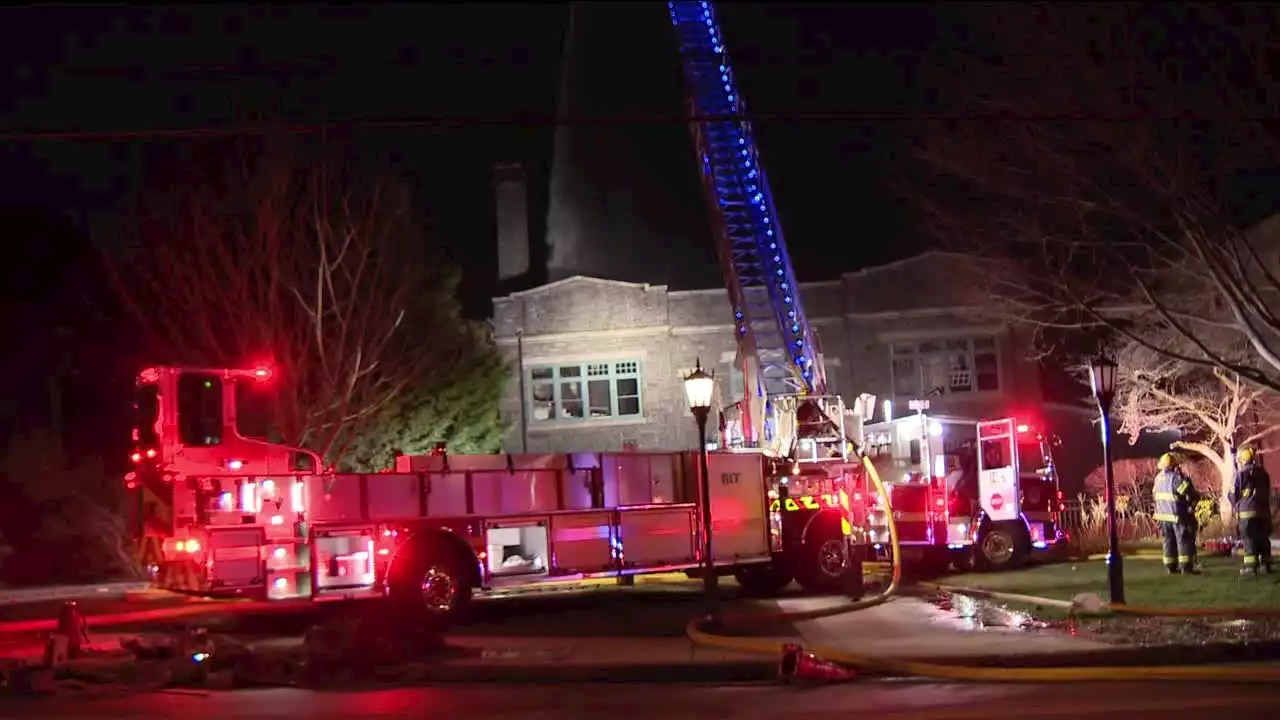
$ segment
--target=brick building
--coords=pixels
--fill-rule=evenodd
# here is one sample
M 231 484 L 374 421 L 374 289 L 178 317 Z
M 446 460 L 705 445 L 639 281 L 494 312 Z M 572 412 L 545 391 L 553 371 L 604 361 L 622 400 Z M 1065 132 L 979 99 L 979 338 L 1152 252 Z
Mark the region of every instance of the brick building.
M 682 379 L 697 359 L 715 371 L 721 394 L 742 386 L 733 364 L 736 349 L 730 307 L 725 290 L 670 290 L 666 287 L 577 276 L 494 299 L 495 339 L 522 373 L 507 391 L 501 410 L 510 428 L 504 444 L 505 451 L 552 452 L 635 449 L 655 451 L 685 449 L 696 445 L 695 427 L 684 400 Z M 860 393 L 871 393 L 905 411 L 909 400 L 930 394 L 933 412 L 969 416 L 1027 415 L 1052 425 L 1068 447 L 1079 444 L 1084 453 L 1079 477 L 1096 465 L 1096 434 L 1088 408 L 1044 403 L 1039 365 L 1027 359 L 1027 338 L 1015 328 L 986 319 L 970 290 L 975 286 L 964 257 L 937 251 L 845 275 L 840 280 L 802 284 L 801 291 L 808 317 L 820 336 L 831 389 L 850 401 Z

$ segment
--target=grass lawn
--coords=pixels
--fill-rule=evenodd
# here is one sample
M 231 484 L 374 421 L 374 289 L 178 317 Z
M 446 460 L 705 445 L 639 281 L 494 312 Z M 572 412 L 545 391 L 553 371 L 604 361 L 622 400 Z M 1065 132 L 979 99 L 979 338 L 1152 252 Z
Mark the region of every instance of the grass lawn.
M 1159 560 L 1130 558 L 1124 563 L 1126 600 L 1129 605 L 1198 608 L 1229 607 L 1272 607 L 1280 609 L 1280 574 L 1243 578 L 1238 575 L 1239 560 L 1235 558 L 1212 557 L 1203 559 L 1203 574 L 1196 576 L 1168 576 Z M 1078 593 L 1091 592 L 1107 598 L 1107 566 L 1101 559 L 1048 564 L 1002 573 L 971 573 L 944 578 L 942 584 L 1001 592 L 1015 593 L 1068 601 Z

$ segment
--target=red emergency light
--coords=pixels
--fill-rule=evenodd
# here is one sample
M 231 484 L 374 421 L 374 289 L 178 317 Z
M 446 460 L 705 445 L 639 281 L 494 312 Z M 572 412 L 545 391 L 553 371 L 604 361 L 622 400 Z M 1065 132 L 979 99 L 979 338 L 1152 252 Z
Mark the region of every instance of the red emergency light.
M 261 365 L 254 368 L 253 372 L 253 376 L 257 381 L 264 382 L 268 381 L 273 377 L 274 373 L 271 367 L 265 365 Z
M 1023 434 L 1029 432 L 1030 428 L 1028 424 L 1023 423 L 1016 426 L 1016 430 L 1019 434 Z

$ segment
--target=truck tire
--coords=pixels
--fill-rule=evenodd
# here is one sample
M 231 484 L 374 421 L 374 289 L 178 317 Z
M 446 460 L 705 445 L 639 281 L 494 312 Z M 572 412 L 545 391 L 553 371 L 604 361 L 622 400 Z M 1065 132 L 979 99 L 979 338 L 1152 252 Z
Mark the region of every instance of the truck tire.
M 741 566 L 733 571 L 733 576 L 745 594 L 758 597 L 770 597 L 775 596 L 783 589 L 792 582 L 793 574 L 784 564 L 777 562 Z
M 796 579 L 803 589 L 812 593 L 831 593 L 851 590 L 855 578 L 860 586 L 862 572 L 861 559 L 852 552 L 848 537 L 841 532 L 839 527 L 826 525 L 814 528 L 807 534 L 803 543 L 799 548 L 796 566 Z
M 980 572 L 997 572 L 1017 568 L 1025 558 L 1022 539 L 1016 531 L 1006 526 L 993 526 L 983 530 L 974 549 L 974 565 Z
M 442 543 L 419 540 L 404 549 L 410 553 L 403 561 L 405 565 L 394 568 L 388 583 L 388 595 L 396 611 L 421 618 L 434 629 L 442 631 L 461 620 L 468 612 L 472 598 L 472 586 L 470 579 L 474 573 L 452 548 Z

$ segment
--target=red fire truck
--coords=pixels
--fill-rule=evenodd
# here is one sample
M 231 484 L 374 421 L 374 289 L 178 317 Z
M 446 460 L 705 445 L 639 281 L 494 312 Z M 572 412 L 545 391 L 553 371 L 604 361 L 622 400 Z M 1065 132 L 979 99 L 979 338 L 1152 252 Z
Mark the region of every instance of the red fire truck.
M 138 492 L 138 529 L 153 547 L 157 584 L 170 589 L 218 595 L 250 595 L 275 600 L 383 597 L 448 618 L 467 606 L 474 595 L 537 585 L 675 571 L 697 572 L 702 565 L 699 510 L 708 501 L 713 519 L 713 561 L 718 573 L 734 575 L 749 591 L 773 592 L 795 579 L 807 589 L 860 591 L 865 539 L 849 501 L 850 489 L 862 481 L 858 467 L 833 451 L 810 460 L 777 459 L 753 450 L 708 453 L 709 498 L 701 498 L 697 453 L 604 453 L 540 455 L 451 455 L 443 448 L 430 455 L 397 458 L 395 471 L 370 474 L 320 472 L 319 459 L 305 451 L 242 437 L 237 424 L 236 402 L 271 377 L 271 370 L 151 368 L 137 376 L 138 422 L 127 483 Z
M 1058 545 L 1065 537 L 1059 523 L 1059 512 L 1064 508 L 1052 451 L 1055 440 L 1027 423 L 1011 418 L 983 420 L 919 413 L 863 426 L 864 447 L 885 482 L 895 516 L 904 563 L 933 571 L 945 570 L 949 564 L 961 569 L 1001 570 L 1019 565 L 1033 551 Z M 873 551 L 880 555 L 887 552 L 887 530 L 881 498 L 873 496 L 868 530 Z

